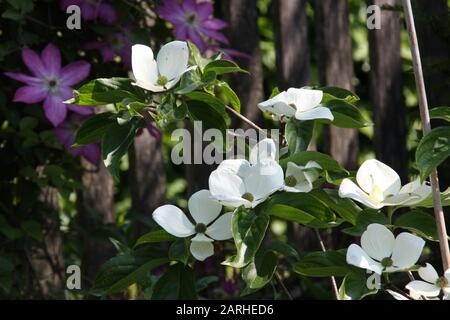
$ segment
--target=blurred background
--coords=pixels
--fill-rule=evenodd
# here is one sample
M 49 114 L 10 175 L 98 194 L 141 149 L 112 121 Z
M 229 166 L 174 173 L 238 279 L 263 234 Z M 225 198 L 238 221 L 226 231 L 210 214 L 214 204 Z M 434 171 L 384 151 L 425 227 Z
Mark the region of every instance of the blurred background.
M 79 114 L 69 108 L 60 121 L 54 122 L 47 101 L 49 95 L 64 100 L 62 82 L 72 89 L 92 78 L 129 76 L 131 45 L 141 43 L 157 48 L 172 39 L 190 40 L 208 55 L 220 50 L 250 72 L 250 76 L 242 74 L 229 76 L 230 83 L 241 99 L 243 115 L 267 128 L 279 126 L 257 108 L 257 103 L 267 99 L 275 86 L 282 90 L 292 87 L 323 85 L 344 87 L 355 92 L 361 99 L 357 104 L 375 125 L 358 130 L 321 126 L 309 148 L 330 154 L 349 170 L 355 170 L 364 159 L 375 157 L 389 165 L 399 173 L 404 183 L 418 173 L 413 164 L 415 149 L 421 136 L 421 129 L 410 52 L 399 0 L 286 0 L 146 1 L 130 0 L 114 1 L 76 0 L 70 1 L 2 0 L 0 6 L 0 298 L 67 299 L 93 298 L 88 291 L 101 265 L 119 251 L 132 246 L 137 237 L 155 227 L 150 215 L 159 204 L 170 203 L 185 208 L 190 194 L 207 186 L 208 173 L 215 167 L 203 165 L 175 165 L 170 162 L 171 133 L 174 128 L 190 125 L 182 121 L 152 125 L 138 136 L 121 165 L 121 179 L 115 183 L 99 159 L 99 145 L 75 149 L 71 148 L 76 129 L 89 114 Z M 414 10 L 430 108 L 450 105 L 450 39 L 449 0 L 412 0 Z M 207 298 L 234 298 L 239 296 L 239 275 L 219 265 L 224 257 L 216 256 L 195 267 L 209 285 L 200 294 Z M 318 248 L 311 230 L 275 220 L 271 224 L 272 236 L 281 241 L 288 241 L 301 253 Z M 330 298 L 329 282 L 292 276 L 287 283 L 296 298 Z M 81 266 L 82 290 L 70 291 L 65 288 L 66 267 L 73 264 Z M 55 83 L 47 82 L 48 95 L 22 87 L 38 88 L 37 79 L 44 79 L 58 61 L 59 53 L 62 67 Z M 139 292 L 134 288 L 110 298 L 119 299 L 147 298 L 151 291 L 151 285 L 158 276 L 156 271 Z M 381 30 L 367 30 L 367 5 L 378 4 L 381 9 Z M 81 8 L 81 29 L 68 29 L 71 13 L 65 12 L 72 3 Z M 326 238 L 328 248 L 339 249 L 348 239 L 329 233 Z M 450 184 L 449 162 L 440 169 L 441 190 Z M 275 298 L 274 290 L 268 286 L 250 298 Z M 82 64 L 86 74 L 76 72 Z M 237 121 L 231 127 L 246 127 Z

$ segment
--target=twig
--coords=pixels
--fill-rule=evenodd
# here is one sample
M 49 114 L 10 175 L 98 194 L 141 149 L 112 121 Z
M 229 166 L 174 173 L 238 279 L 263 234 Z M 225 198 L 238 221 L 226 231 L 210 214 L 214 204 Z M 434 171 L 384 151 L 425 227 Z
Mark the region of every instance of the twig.
M 293 300 L 293 298 L 289 291 L 285 285 L 278 271 L 275 271 L 275 277 L 277 281 L 287 297 L 290 299 L 288 300 Z
M 265 136 L 267 136 L 266 132 L 260 127 L 250 120 L 241 114 L 236 111 L 232 108 L 228 106 L 225 106 L 225 108 L 235 115 L 235 116 L 239 118 L 243 121 L 250 125 L 250 126 L 254 128 L 260 132 Z
M 339 293 L 336 281 L 334 276 L 331 276 L 330 279 L 331 284 L 336 300 L 339 300 Z M 316 229 L 314 229 L 315 233 L 317 237 L 322 251 L 325 252 L 327 251 L 323 240 L 318 230 Z
M 426 135 L 431 129 L 429 113 L 424 80 L 417 37 L 414 22 L 413 13 L 410 0 L 403 0 L 403 5 L 412 56 L 414 73 L 418 96 L 420 112 L 423 134 Z M 434 211 L 439 239 L 440 249 L 444 271 L 450 267 L 450 257 L 448 240 L 445 222 L 441 200 L 437 170 L 433 169 L 430 175 L 430 180 L 432 191 Z

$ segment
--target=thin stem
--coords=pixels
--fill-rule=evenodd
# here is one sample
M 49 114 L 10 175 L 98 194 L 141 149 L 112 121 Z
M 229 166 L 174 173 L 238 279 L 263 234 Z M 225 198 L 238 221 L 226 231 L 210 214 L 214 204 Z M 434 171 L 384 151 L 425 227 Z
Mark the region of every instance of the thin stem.
M 275 271 L 275 277 L 280 286 L 285 294 L 289 299 L 289 300 L 293 300 L 293 298 L 289 291 L 285 285 L 278 271 Z
M 334 276 L 331 276 L 330 279 L 331 284 L 336 300 L 339 300 L 339 293 L 336 281 Z M 315 233 L 317 237 L 322 251 L 325 252 L 327 251 L 323 240 L 318 230 L 316 229 L 314 229 Z
M 410 0 L 403 0 L 403 5 L 411 50 L 412 56 L 415 80 L 417 89 L 423 134 L 426 135 L 431 129 L 430 119 L 423 75 L 417 36 L 414 23 L 413 13 Z M 450 252 L 446 228 L 440 194 L 437 170 L 433 169 L 430 176 L 430 182 L 431 184 L 435 216 L 439 238 L 440 249 L 444 271 L 450 267 Z
M 236 111 L 232 108 L 228 106 L 225 106 L 226 109 L 230 111 L 234 115 L 239 118 L 243 121 L 250 125 L 250 126 L 254 128 L 260 132 L 265 136 L 267 136 L 266 132 L 260 127 L 250 120 L 241 114 Z

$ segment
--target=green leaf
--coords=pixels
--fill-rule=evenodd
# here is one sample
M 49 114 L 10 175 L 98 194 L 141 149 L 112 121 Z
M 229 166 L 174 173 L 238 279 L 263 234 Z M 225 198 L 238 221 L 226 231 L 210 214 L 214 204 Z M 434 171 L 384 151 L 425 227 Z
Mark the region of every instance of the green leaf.
M 110 127 L 117 123 L 116 117 L 118 115 L 110 112 L 106 112 L 104 113 L 96 114 L 89 117 L 79 128 L 76 133 L 75 142 L 73 147 L 89 144 L 101 140 Z
M 280 160 L 280 165 L 285 169 L 288 162 L 294 162 L 295 164 L 304 166 L 307 162 L 311 161 L 315 161 L 321 166 L 323 170 L 340 172 L 349 173 L 345 169 L 341 167 L 337 161 L 331 157 L 325 154 L 319 152 L 313 151 L 306 151 L 302 152 L 299 152 L 287 158 Z
M 127 153 L 130 146 L 134 140 L 137 129 L 141 127 L 140 122 L 141 119 L 135 118 L 130 121 L 123 124 L 115 123 L 111 125 L 104 135 L 104 138 L 102 142 L 102 157 L 105 165 L 110 171 L 116 180 L 119 178 L 119 167 L 121 158 Z
M 184 94 L 189 93 L 196 90 L 204 85 L 205 85 L 202 80 L 201 78 L 200 71 L 196 69 L 184 73 L 178 85 L 174 90 L 174 93 L 179 94 Z
M 121 291 L 127 288 L 131 285 L 145 278 L 151 270 L 169 261 L 164 250 L 150 247 L 146 247 L 132 251 L 129 251 L 112 258 L 103 265 L 97 275 L 92 290 L 92 294 L 99 295 L 106 295 Z
M 274 87 L 272 90 L 271 94 L 269 98 L 270 99 L 274 97 L 280 93 L 280 92 L 278 87 Z
M 159 300 L 191 299 L 197 299 L 195 275 L 193 270 L 188 266 L 178 262 L 177 264 L 169 266 L 163 275 L 155 284 L 153 291 L 152 299 Z
M 217 111 L 218 112 L 223 115 L 224 118 L 227 118 L 228 116 L 226 112 L 225 105 L 221 100 L 214 96 L 205 92 L 195 91 L 194 92 L 188 93 L 185 96 L 192 101 L 197 101 L 202 102 L 207 104 Z
M 338 99 L 348 101 L 346 102 L 353 103 L 359 101 L 360 99 L 356 94 L 346 89 L 341 88 L 337 87 L 330 86 L 328 87 L 324 87 L 318 88 L 323 91 L 324 95 L 321 103 L 325 103 L 329 101 Z
M 338 223 L 330 222 L 324 222 L 311 215 L 306 212 L 296 208 L 286 205 L 278 204 L 270 207 L 266 212 L 266 214 L 282 219 L 295 222 L 309 227 L 320 228 L 327 228 L 340 225 Z
M 38 241 L 42 241 L 44 238 L 40 224 L 37 221 L 33 220 L 26 220 L 21 223 L 21 228 L 25 233 L 33 238 Z
M 292 155 L 298 152 L 306 151 L 311 140 L 313 134 L 314 126 L 314 121 L 300 121 L 294 118 L 290 118 L 287 123 L 285 129 L 285 134 L 288 145 L 289 154 Z
M 367 285 L 367 275 L 365 269 L 356 269 L 347 274 L 344 279 L 339 289 L 339 300 L 358 300 L 362 299 L 367 296 L 375 294 L 379 291 L 376 289 L 369 289 Z
M 345 251 L 327 251 L 325 252 L 313 252 L 308 254 L 293 265 L 293 271 L 300 274 L 305 276 L 316 277 L 344 276 L 351 270 L 351 266 L 347 264 L 346 259 L 346 255 Z
M 279 240 L 273 240 L 266 246 L 265 250 L 270 251 L 272 251 L 282 256 L 287 257 L 292 257 L 299 260 L 299 256 L 297 250 L 287 243 L 283 242 Z
M 427 239 L 433 241 L 439 241 L 436 223 L 434 216 L 428 213 L 418 209 L 416 209 L 401 215 L 395 220 L 394 225 L 395 228 L 402 228 L 414 232 Z
M 170 246 L 168 254 L 171 261 L 178 261 L 184 264 L 187 264 L 189 256 L 189 243 L 186 239 L 182 238 L 183 239 L 178 239 Z
M 0 233 L 10 240 L 15 240 L 23 236 L 23 234 L 21 230 L 10 225 L 2 215 L 0 215 Z
M 432 119 L 440 119 L 450 122 L 450 107 L 438 107 L 434 108 L 429 111 L 430 117 Z
M 177 240 L 178 238 L 170 234 L 166 231 L 163 229 L 158 229 L 160 230 L 155 230 L 141 236 L 136 242 L 134 246 L 135 247 L 139 246 L 140 245 L 148 243 L 169 242 Z
M 270 251 L 263 250 L 262 252 L 258 252 L 254 260 L 245 267 L 242 272 L 242 277 L 245 282 L 249 288 L 254 289 L 258 289 L 263 287 L 270 282 L 276 269 L 278 261 L 278 257 L 274 252 Z
M 389 224 L 388 218 L 381 211 L 373 209 L 363 209 L 359 214 L 357 218 L 354 226 L 342 230 L 342 232 L 350 235 L 357 236 L 361 236 L 364 231 L 366 230 L 368 225 L 374 223 L 378 223 L 384 225 Z
M 196 286 L 196 290 L 198 293 L 206 289 L 211 284 L 219 281 L 219 277 L 215 276 L 205 276 L 197 281 Z
M 334 117 L 332 124 L 338 127 L 347 128 L 360 128 L 365 127 L 373 125 L 363 117 L 360 111 L 357 107 L 350 103 L 346 101 L 340 100 L 331 100 L 322 105 L 330 109 Z
M 433 129 L 421 139 L 417 147 L 416 154 L 416 162 L 420 172 L 420 179 L 423 181 L 429 176 L 433 169 L 440 165 L 443 162 L 450 156 L 450 127 L 439 127 Z
M 240 207 L 234 212 L 232 220 L 232 231 L 237 251 L 237 255 L 228 260 L 223 262 L 222 264 L 237 268 L 242 268 L 249 264 L 253 259 L 265 235 L 269 222 L 269 217 L 266 215 L 256 215 L 254 211 Z
M 200 51 L 196 45 L 189 41 L 188 40 L 188 45 L 190 54 L 193 60 L 193 63 L 199 67 L 202 72 L 204 68 L 210 61 L 210 59 L 204 58 L 202 56 Z
M 189 100 L 186 102 L 188 110 L 188 113 L 192 121 L 201 121 L 202 125 L 202 131 L 205 131 L 209 129 L 214 128 L 220 130 L 224 135 L 227 128 L 227 119 L 222 112 L 219 111 L 209 104 L 201 101 L 193 100 Z
M 234 109 L 235 111 L 240 112 L 241 104 L 238 96 L 228 84 L 228 83 L 221 81 L 223 82 L 219 82 L 218 86 L 221 91 Z
M 216 60 L 207 64 L 204 69 L 204 73 L 213 72 L 218 75 L 229 73 L 233 73 L 238 72 L 248 73 L 248 72 L 240 68 L 238 65 L 231 61 L 225 60 Z
M 120 103 L 123 99 L 130 98 L 131 100 L 144 102 L 147 94 L 140 88 L 132 84 L 133 80 L 126 78 L 99 78 L 91 81 L 81 86 L 81 87 L 74 91 L 74 98 L 66 102 L 69 103 L 78 105 L 99 106 L 114 103 Z

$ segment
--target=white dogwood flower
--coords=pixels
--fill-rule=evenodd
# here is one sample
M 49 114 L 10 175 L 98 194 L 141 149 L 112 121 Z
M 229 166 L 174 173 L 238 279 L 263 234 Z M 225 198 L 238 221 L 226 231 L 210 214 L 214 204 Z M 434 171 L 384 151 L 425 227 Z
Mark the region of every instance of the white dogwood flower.
M 330 110 L 326 107 L 320 105 L 324 93 L 320 90 L 289 88 L 288 90 L 282 92 L 270 99 L 258 104 L 258 107 L 263 111 L 272 113 L 277 119 L 284 117 L 290 117 L 295 116 L 296 119 L 301 120 L 327 119 L 332 121 L 334 117 Z
M 224 205 L 236 208 L 243 205 L 247 208 L 252 208 L 267 199 L 273 193 L 283 188 L 284 183 L 283 174 L 283 170 L 276 160 L 277 150 L 273 139 L 264 139 L 251 149 L 249 161 L 242 159 L 225 160 L 221 162 L 217 169 L 212 172 L 209 178 L 209 186 L 212 196 Z
M 285 175 L 285 183 L 284 190 L 288 192 L 307 192 L 311 191 L 313 187 L 313 183 L 319 176 L 317 169 L 321 169 L 321 166 L 314 161 L 310 161 L 304 166 L 297 165 L 292 162 L 288 162 Z
M 189 50 L 186 42 L 180 41 L 172 41 L 163 46 L 158 53 L 155 61 L 152 49 L 147 46 L 138 44 L 132 47 L 132 68 L 133 74 L 136 80 L 136 85 L 153 92 L 161 92 L 170 89 L 176 85 L 182 76 L 188 69 Z
M 409 183 L 402 187 L 400 178 L 395 171 L 385 164 L 375 159 L 371 159 L 364 162 L 358 170 L 356 176 L 357 185 L 349 179 L 344 179 L 340 185 L 339 192 L 340 197 L 347 198 L 351 198 L 373 209 L 379 209 L 385 206 L 389 206 L 406 205 L 410 206 L 420 202 L 429 196 L 432 188 L 425 183 L 420 183 L 419 179 Z
M 153 219 L 163 228 L 169 233 L 177 237 L 183 238 L 195 235 L 191 240 L 190 249 L 193 256 L 198 260 L 202 261 L 214 254 L 213 240 L 226 240 L 232 238 L 231 225 L 232 213 L 230 212 L 219 216 L 222 209 L 222 205 L 211 197 L 211 193 L 207 190 L 200 190 L 192 195 L 188 202 L 189 211 L 195 223 L 194 225 L 183 212 L 182 210 L 175 206 L 171 205 L 165 205 L 158 208 L 153 212 Z
M 419 237 L 409 233 L 404 232 L 395 237 L 392 232 L 383 225 L 374 223 L 369 225 L 361 237 L 361 246 L 354 244 L 349 246 L 346 257 L 347 263 L 365 269 L 370 270 L 378 274 L 382 274 L 382 272 L 394 272 L 411 268 L 419 259 L 426 241 Z
M 427 263 L 425 267 L 421 267 L 418 271 L 419 277 L 425 281 L 417 280 L 412 281 L 406 285 L 406 289 L 410 290 L 410 295 L 416 298 L 422 296 L 427 298 L 432 297 L 438 297 L 442 290 L 445 300 L 450 300 L 450 269 L 447 269 L 444 274 L 444 276 L 439 277 L 435 269 L 431 264 Z

